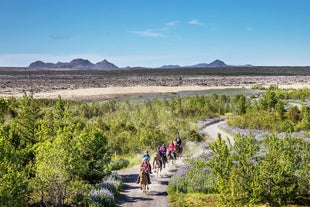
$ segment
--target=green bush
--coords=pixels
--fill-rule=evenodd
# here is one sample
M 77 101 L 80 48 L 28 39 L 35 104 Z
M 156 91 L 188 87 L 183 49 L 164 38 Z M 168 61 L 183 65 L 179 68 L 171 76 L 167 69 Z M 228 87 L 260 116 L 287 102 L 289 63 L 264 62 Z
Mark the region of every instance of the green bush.
M 111 170 L 118 170 L 128 167 L 129 163 L 129 160 L 122 158 L 121 159 L 114 161 L 111 162 Z

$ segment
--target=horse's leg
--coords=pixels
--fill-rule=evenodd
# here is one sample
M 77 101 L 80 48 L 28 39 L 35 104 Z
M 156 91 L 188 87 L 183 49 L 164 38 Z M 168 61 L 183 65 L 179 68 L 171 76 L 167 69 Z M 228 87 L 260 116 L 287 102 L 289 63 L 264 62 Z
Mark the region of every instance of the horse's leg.
M 146 191 L 146 184 L 143 184 L 143 192 L 145 195 Z

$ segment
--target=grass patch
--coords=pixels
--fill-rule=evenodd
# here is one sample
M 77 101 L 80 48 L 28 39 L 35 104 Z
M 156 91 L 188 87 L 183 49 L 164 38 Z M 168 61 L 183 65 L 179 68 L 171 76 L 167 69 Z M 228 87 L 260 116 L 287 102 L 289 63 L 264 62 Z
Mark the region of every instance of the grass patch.
M 141 164 L 142 155 L 138 154 L 130 154 L 126 155 L 119 155 L 113 156 L 113 159 L 111 160 L 115 161 L 119 160 L 124 159 L 129 161 L 129 165 L 125 168 L 127 169 L 135 167 Z
M 168 197 L 169 203 L 171 207 L 216 207 L 220 206 L 219 201 L 218 195 L 217 194 L 213 194 L 193 193 L 185 193 L 169 192 Z M 303 198 L 301 203 L 299 204 L 290 204 L 283 206 L 286 207 L 302 207 L 309 206 L 310 199 L 308 198 Z M 266 207 L 269 206 L 265 204 L 257 205 L 252 205 L 250 204 L 247 206 L 252 207 Z
M 171 207 L 217 207 L 218 205 L 218 195 L 214 194 L 193 193 L 186 193 L 188 194 L 174 192 L 173 193 L 169 193 L 168 197 L 170 204 Z

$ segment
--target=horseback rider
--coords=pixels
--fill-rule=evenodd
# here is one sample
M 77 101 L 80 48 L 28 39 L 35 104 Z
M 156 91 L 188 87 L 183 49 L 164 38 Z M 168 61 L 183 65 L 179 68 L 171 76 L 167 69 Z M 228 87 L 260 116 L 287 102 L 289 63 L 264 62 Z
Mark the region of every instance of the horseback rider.
M 158 153 L 162 158 L 162 152 L 160 151 L 160 147 L 158 147 L 156 151 L 156 153 Z
M 166 144 L 162 144 L 162 145 L 159 149 L 161 156 L 164 157 L 166 156 L 167 149 L 165 145 Z
M 148 184 L 151 184 L 150 179 L 150 174 L 149 176 L 150 170 L 150 165 L 148 161 L 147 162 L 147 158 L 144 158 L 142 163 L 140 165 L 140 169 L 143 168 L 145 173 L 146 173 L 148 180 Z M 136 183 L 139 184 L 140 182 L 140 175 L 138 175 L 138 178 Z
M 175 150 L 175 146 L 172 140 L 171 142 L 168 147 L 169 147 L 169 148 L 171 155 L 175 160 L 176 157 Z
M 151 157 L 148 152 L 148 150 L 146 150 L 144 155 L 142 156 L 142 160 L 143 162 L 144 158 L 146 158 L 148 163 L 149 163 L 150 174 L 152 174 L 151 166 L 150 163 Z
M 160 148 L 159 147 L 159 151 L 164 165 L 167 161 L 167 159 L 166 155 L 167 149 L 165 145 L 166 144 L 162 144 Z M 165 165 L 164 166 L 165 168 Z
M 147 151 L 146 149 L 145 154 L 143 154 L 142 159 L 143 161 L 145 157 L 146 158 L 148 162 L 152 159 L 151 158 L 148 152 L 148 150 Z
M 177 144 L 177 145 L 179 148 L 180 150 L 182 147 L 182 142 L 179 132 L 175 140 Z

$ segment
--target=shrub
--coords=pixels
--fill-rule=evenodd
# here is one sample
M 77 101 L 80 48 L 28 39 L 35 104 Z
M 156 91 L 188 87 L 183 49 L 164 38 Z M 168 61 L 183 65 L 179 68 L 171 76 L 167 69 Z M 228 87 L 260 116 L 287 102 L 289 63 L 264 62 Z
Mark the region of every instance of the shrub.
M 128 167 L 129 163 L 129 160 L 122 158 L 118 160 L 111 163 L 111 170 L 118 170 Z
M 99 189 L 94 189 L 90 191 L 90 199 L 93 205 L 96 206 L 115 206 L 115 201 L 113 193 L 111 192 L 107 189 L 103 188 Z
M 116 206 L 115 196 L 118 194 L 121 189 L 122 185 L 121 177 L 119 175 L 115 174 L 110 174 L 104 181 L 100 183 L 95 185 L 94 187 L 90 192 L 90 199 L 91 203 L 95 206 L 109 206 L 113 207 Z

